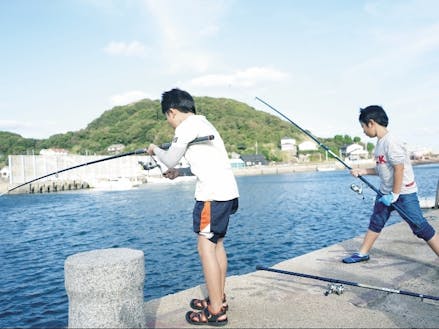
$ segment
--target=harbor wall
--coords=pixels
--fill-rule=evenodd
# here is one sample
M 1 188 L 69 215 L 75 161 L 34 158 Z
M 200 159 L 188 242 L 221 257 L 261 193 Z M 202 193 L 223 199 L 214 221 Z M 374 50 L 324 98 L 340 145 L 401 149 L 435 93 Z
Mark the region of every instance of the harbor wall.
M 142 180 L 145 176 L 156 173 L 154 171 L 148 172 L 143 169 L 139 161 L 145 162 L 149 160 L 149 156 L 128 156 L 86 165 L 88 163 L 107 158 L 108 156 L 57 155 L 56 155 L 9 155 L 9 179 L 8 184 L 10 188 L 31 180 L 72 167 L 82 165 L 81 167 L 51 175 L 36 182 L 30 186 L 25 186 L 17 190 L 18 193 L 48 192 L 93 187 L 98 183 L 102 181 L 109 181 L 123 178 L 133 180 Z M 155 174 L 159 175 L 160 171 Z

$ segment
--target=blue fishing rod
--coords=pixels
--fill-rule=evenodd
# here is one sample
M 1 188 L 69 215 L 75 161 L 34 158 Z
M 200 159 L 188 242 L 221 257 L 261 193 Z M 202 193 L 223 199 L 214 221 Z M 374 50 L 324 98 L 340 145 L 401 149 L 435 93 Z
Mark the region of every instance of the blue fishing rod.
M 269 104 L 263 100 L 258 97 L 254 97 L 259 101 L 267 106 L 285 119 L 313 140 L 321 147 L 329 153 L 333 157 L 346 167 L 349 170 L 354 169 L 351 167 L 338 156 L 331 150 L 310 133 L 302 128 L 285 115 Z M 382 198 L 383 193 L 367 180 L 367 179 L 360 175 L 356 176 Z M 393 203 L 392 205 L 397 212 L 405 219 L 411 223 L 417 225 L 410 220 L 410 217 L 406 214 L 404 210 L 397 205 Z
M 57 175 L 63 172 L 86 166 L 97 163 L 114 159 L 127 156 L 140 154 L 147 153 L 148 148 L 143 148 L 132 151 L 115 155 L 100 159 L 84 163 L 53 172 L 36 178 L 25 182 L 19 185 L 7 190 L 5 194 L 26 185 L 53 175 Z M 204 136 L 196 138 L 189 143 L 188 145 L 209 141 L 214 139 L 213 134 L 208 136 Z M 158 146 L 165 150 L 169 149 L 172 143 L 165 143 Z M 153 168 L 148 168 L 151 169 Z

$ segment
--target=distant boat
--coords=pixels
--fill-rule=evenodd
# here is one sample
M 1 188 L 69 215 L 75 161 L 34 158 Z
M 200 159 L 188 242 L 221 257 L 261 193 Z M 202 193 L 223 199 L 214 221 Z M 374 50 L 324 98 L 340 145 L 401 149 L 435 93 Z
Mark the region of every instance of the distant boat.
M 90 187 L 94 190 L 105 191 L 118 191 L 129 190 L 138 187 L 142 182 L 130 180 L 129 178 L 121 177 L 117 178 L 96 180 L 90 183 Z
M 318 171 L 335 171 L 336 169 L 335 167 L 321 166 L 320 168 L 319 166 L 315 169 Z
M 419 203 L 421 208 L 424 209 L 430 209 L 435 208 L 436 205 L 435 204 L 436 201 L 435 198 L 431 197 L 421 197 L 423 198 L 419 198 Z
M 196 176 L 191 175 L 193 176 L 179 176 L 176 178 L 172 180 L 161 176 L 148 176 L 146 179 L 146 184 L 179 184 L 179 183 L 195 181 L 196 180 Z

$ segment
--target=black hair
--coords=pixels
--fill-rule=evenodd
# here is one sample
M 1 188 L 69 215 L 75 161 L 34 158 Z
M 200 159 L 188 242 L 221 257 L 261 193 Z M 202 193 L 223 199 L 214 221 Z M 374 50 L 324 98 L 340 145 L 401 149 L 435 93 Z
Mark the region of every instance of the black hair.
M 377 105 L 370 105 L 365 108 L 361 109 L 360 107 L 360 112 L 359 121 L 364 124 L 366 125 L 372 120 L 379 124 L 380 125 L 386 127 L 388 126 L 389 120 L 387 115 L 382 107 Z
M 179 110 L 181 112 L 187 113 L 190 112 L 196 114 L 195 102 L 192 96 L 188 92 L 181 90 L 177 88 L 172 89 L 172 90 L 164 92 L 162 95 L 161 105 L 163 114 L 165 114 L 172 108 Z

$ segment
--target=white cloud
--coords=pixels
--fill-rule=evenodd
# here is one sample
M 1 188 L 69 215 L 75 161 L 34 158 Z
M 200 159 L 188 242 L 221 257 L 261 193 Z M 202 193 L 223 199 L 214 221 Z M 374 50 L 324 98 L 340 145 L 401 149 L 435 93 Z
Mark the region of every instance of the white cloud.
M 241 70 L 228 74 L 211 74 L 194 78 L 188 84 L 195 87 L 222 87 L 226 86 L 241 87 L 253 87 L 262 82 L 266 83 L 269 82 L 285 80 L 288 76 L 287 74 L 272 68 L 258 67 L 253 67 Z
M 26 138 L 47 138 L 49 135 L 60 132 L 56 130 L 59 128 L 54 121 L 47 120 L 41 121 L 30 121 L 8 120 L 0 120 L 0 131 L 6 131 L 15 133 L 20 135 Z
M 30 123 L 32 122 L 27 122 L 15 120 L 0 120 L 0 130 L 7 131 L 12 131 L 19 130 L 25 128 L 30 128 L 34 126 L 35 124 Z
M 113 106 L 125 105 L 131 103 L 147 98 L 151 98 L 148 94 L 142 91 L 141 91 L 133 90 L 135 91 L 130 91 L 120 94 L 114 95 L 110 97 L 110 105 Z
M 141 57 L 145 55 L 147 53 L 146 48 L 143 44 L 138 41 L 133 41 L 129 43 L 111 41 L 104 49 L 105 52 L 111 55 L 122 56 L 128 56 Z

